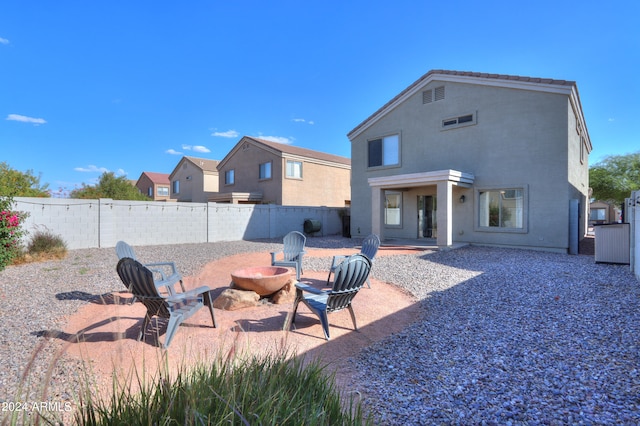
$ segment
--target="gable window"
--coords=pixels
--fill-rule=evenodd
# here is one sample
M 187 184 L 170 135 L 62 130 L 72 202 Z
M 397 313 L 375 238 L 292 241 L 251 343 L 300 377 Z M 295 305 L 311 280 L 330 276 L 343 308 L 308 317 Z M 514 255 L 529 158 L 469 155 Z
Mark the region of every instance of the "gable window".
M 225 171 L 225 184 L 230 185 L 234 184 L 235 182 L 235 173 L 234 169 L 230 169 L 230 170 Z
M 175 194 L 179 194 L 180 190 L 180 184 L 179 180 L 176 180 L 172 182 L 173 187 L 173 193 Z
M 392 166 L 399 164 L 399 135 L 395 134 L 381 138 L 368 141 L 368 167 Z
M 266 162 L 259 165 L 259 179 L 271 179 L 271 162 Z
M 476 113 L 468 113 L 470 114 L 459 115 L 461 116 L 447 118 L 442 120 L 442 124 L 441 126 L 443 130 L 460 127 L 472 125 L 476 124 Z
M 160 196 L 168 196 L 169 194 L 169 188 L 165 186 L 161 186 L 157 187 L 157 195 Z
M 503 189 L 480 190 L 478 193 L 479 205 L 479 227 L 483 228 L 499 230 L 506 230 L 510 229 L 523 231 L 526 227 L 525 194 L 525 188 L 505 188 Z
M 302 162 L 290 160 L 287 160 L 286 165 L 286 177 L 291 178 L 296 178 L 301 179 L 302 177 Z
M 386 191 L 385 194 L 384 221 L 385 226 L 399 227 L 401 226 L 402 208 L 402 193 L 395 191 Z

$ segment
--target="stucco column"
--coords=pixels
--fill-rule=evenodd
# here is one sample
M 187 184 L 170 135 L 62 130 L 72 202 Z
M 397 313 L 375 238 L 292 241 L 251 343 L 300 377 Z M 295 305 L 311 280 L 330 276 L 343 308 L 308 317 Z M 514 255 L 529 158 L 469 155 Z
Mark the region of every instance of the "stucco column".
M 447 180 L 437 182 L 437 234 L 437 245 L 440 247 L 447 247 L 452 245 L 452 182 Z
M 372 233 L 378 235 L 381 241 L 384 239 L 383 233 L 382 218 L 382 189 L 379 187 L 372 187 L 371 202 L 371 217 Z

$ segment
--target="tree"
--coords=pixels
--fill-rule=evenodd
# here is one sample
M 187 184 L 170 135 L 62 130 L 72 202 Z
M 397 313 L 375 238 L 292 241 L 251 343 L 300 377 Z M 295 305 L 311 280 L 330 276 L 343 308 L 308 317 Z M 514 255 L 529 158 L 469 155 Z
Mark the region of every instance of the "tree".
M 51 197 L 48 188 L 48 184 L 40 185 L 40 176 L 34 176 L 32 169 L 25 172 L 21 172 L 12 168 L 5 162 L 0 162 L 0 195 L 8 197 L 24 196 L 25 197 Z
M 593 198 L 598 200 L 622 204 L 625 198 L 628 198 L 632 191 L 640 190 L 640 152 L 624 155 L 608 156 L 603 160 L 590 168 L 589 173 L 590 186 L 593 190 Z
M 119 200 L 149 200 L 149 197 L 139 192 L 138 188 L 131 184 L 129 180 L 124 176 L 116 177 L 113 172 L 105 172 L 100 176 L 99 183 L 94 186 L 90 186 L 83 184 L 82 188 L 77 189 L 71 192 L 70 197 L 75 198 L 87 199 L 108 198 Z

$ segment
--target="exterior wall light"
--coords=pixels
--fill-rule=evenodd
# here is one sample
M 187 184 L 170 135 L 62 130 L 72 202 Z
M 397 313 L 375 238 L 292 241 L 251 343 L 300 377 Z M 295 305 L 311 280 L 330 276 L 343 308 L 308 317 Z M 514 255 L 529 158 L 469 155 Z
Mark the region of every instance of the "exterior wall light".
M 459 199 L 459 201 L 460 203 L 464 203 L 466 199 L 465 195 L 461 195 Z

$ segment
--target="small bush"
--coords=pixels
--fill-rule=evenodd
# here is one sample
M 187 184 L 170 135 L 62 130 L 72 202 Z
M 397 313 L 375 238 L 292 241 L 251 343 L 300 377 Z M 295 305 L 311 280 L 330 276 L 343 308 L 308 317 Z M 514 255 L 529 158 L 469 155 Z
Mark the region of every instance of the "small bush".
M 34 262 L 58 259 L 63 259 L 67 253 L 67 248 L 66 243 L 61 236 L 55 234 L 51 231 L 47 229 L 38 229 L 33 235 L 24 252 L 15 258 L 12 263 L 15 265 Z
M 36 231 L 27 247 L 27 252 L 32 255 L 37 254 L 62 252 L 66 253 L 67 248 L 66 243 L 61 236 L 55 234 L 47 229 L 45 230 L 40 230 Z

